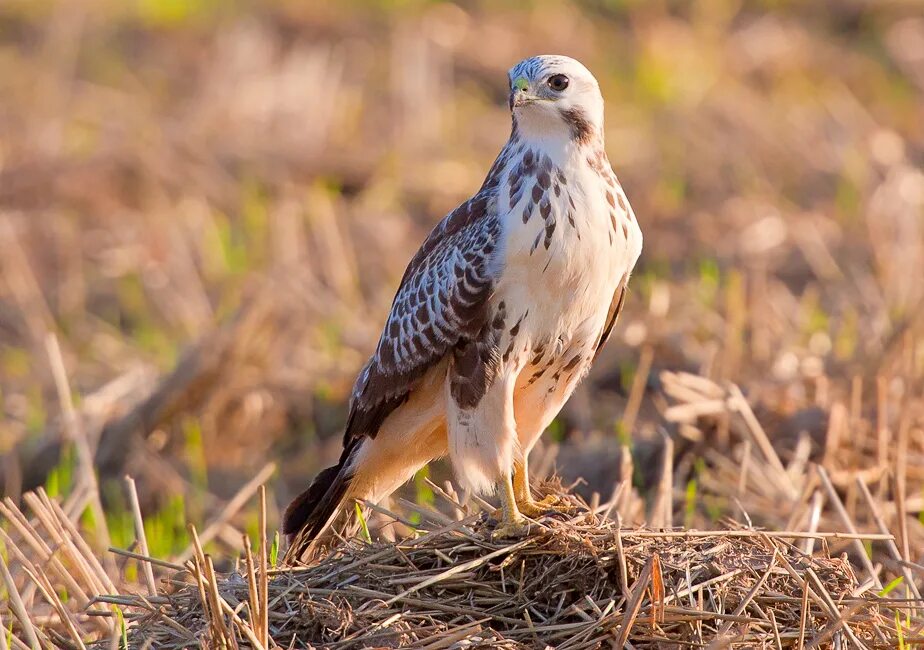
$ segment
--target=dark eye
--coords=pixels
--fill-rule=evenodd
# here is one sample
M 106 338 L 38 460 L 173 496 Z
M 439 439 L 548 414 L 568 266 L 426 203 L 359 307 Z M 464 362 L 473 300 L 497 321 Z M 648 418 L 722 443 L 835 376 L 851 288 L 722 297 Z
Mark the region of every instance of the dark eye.
M 566 89 L 569 84 L 569 80 L 567 76 L 560 74 L 551 76 L 548 80 L 548 84 L 551 89 L 560 92 Z

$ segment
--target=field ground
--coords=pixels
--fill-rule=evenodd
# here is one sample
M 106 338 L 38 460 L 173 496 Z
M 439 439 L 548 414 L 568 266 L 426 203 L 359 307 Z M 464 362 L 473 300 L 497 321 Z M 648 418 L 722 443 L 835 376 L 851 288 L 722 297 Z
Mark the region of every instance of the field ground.
M 915 2 L 724 2 L 398 3 L 352 0 L 343 3 L 71 0 L 11 0 L 0 5 L 0 448 L 2 579 L 0 648 L 114 638 L 141 626 L 129 601 L 188 560 L 202 569 L 194 583 L 234 592 L 244 533 L 276 550 L 272 535 L 285 502 L 338 455 L 345 403 L 356 372 L 372 349 L 405 264 L 435 221 L 475 190 L 508 132 L 505 70 L 524 55 L 556 51 L 577 57 L 598 75 L 607 103 L 607 150 L 645 232 L 645 247 L 617 333 L 592 373 L 550 429 L 532 465 L 540 476 L 557 472 L 593 510 L 603 505 L 636 533 L 672 527 L 849 533 L 848 537 L 748 539 L 740 551 L 814 560 L 832 573 L 775 592 L 788 629 L 805 593 L 812 613 L 779 643 L 848 646 L 921 642 L 924 526 L 924 21 Z M 695 623 L 657 620 L 658 590 L 631 590 L 659 573 L 631 562 L 611 611 L 597 598 L 547 625 L 595 621 L 572 647 L 592 647 L 600 629 L 612 629 L 612 643 L 640 611 L 634 645 Z M 761 589 L 778 577 L 764 558 L 759 571 L 717 581 L 691 607 L 749 619 L 711 619 L 699 636 L 759 634 L 776 643 Z M 440 517 L 475 517 L 446 502 L 447 467 L 438 462 L 386 506 L 406 522 L 380 527 L 390 515 L 369 512 L 372 537 L 404 536 Z M 255 601 L 195 632 L 259 647 L 261 604 Z M 465 647 L 466 628 L 436 616 L 414 644 Z M 585 520 L 548 526 L 597 543 Z M 699 557 L 707 576 L 722 568 L 686 542 L 670 548 Z M 449 531 L 428 548 L 462 560 Z M 158 566 L 106 552 L 109 545 L 163 560 Z M 484 630 L 504 627 L 471 616 L 463 623 Z M 685 588 L 669 566 L 662 575 L 670 588 Z M 86 605 L 100 594 L 123 594 L 109 604 Z M 203 548 L 194 545 L 187 524 L 195 525 Z M 261 484 L 266 484 L 266 509 L 257 506 Z M 207 555 L 221 579 L 209 580 Z M 357 540 L 348 553 L 371 552 Z

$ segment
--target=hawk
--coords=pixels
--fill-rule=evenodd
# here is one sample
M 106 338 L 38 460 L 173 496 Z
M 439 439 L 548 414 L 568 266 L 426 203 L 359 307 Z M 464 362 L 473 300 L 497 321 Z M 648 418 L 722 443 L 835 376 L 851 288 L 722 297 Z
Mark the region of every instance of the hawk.
M 642 249 L 642 233 L 604 150 L 603 124 L 604 104 L 597 80 L 579 61 L 563 56 L 543 55 L 523 60 L 509 71 L 512 131 L 477 193 L 446 216 L 427 237 L 405 271 L 375 352 L 360 372 L 353 389 L 339 463 L 322 471 L 286 510 L 282 532 L 310 542 L 354 499 L 380 500 L 402 485 L 429 461 L 448 455 L 460 482 L 474 490 L 500 494 L 502 518 L 494 534 L 509 537 L 525 533 L 527 521 L 555 504 L 533 501 L 528 482 L 528 454 L 589 369 L 611 333 L 624 302 L 628 280 Z

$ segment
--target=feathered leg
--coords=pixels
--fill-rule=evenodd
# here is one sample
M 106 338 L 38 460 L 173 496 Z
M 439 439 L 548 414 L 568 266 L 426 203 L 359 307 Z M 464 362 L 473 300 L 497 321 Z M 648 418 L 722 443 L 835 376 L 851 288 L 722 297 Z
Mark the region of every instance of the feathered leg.
M 526 521 L 518 507 L 513 484 L 513 459 L 520 455 L 513 409 L 513 390 L 517 375 L 503 372 L 484 383 L 473 382 L 471 377 L 479 377 L 457 358 L 447 383 L 447 423 L 449 452 L 458 477 L 465 485 L 483 493 L 495 492 L 501 500 L 501 521 L 495 532 L 495 536 L 517 536 L 527 532 Z

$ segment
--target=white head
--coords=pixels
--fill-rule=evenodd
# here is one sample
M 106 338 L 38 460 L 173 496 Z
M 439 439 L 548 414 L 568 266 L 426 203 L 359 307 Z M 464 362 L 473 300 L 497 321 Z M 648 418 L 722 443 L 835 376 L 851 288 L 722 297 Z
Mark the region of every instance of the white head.
M 557 139 L 567 138 L 583 145 L 603 136 L 603 99 L 596 79 L 584 65 L 572 58 L 556 55 L 540 55 L 523 60 L 509 70 L 510 91 L 510 105 L 516 130 L 527 138 Z

